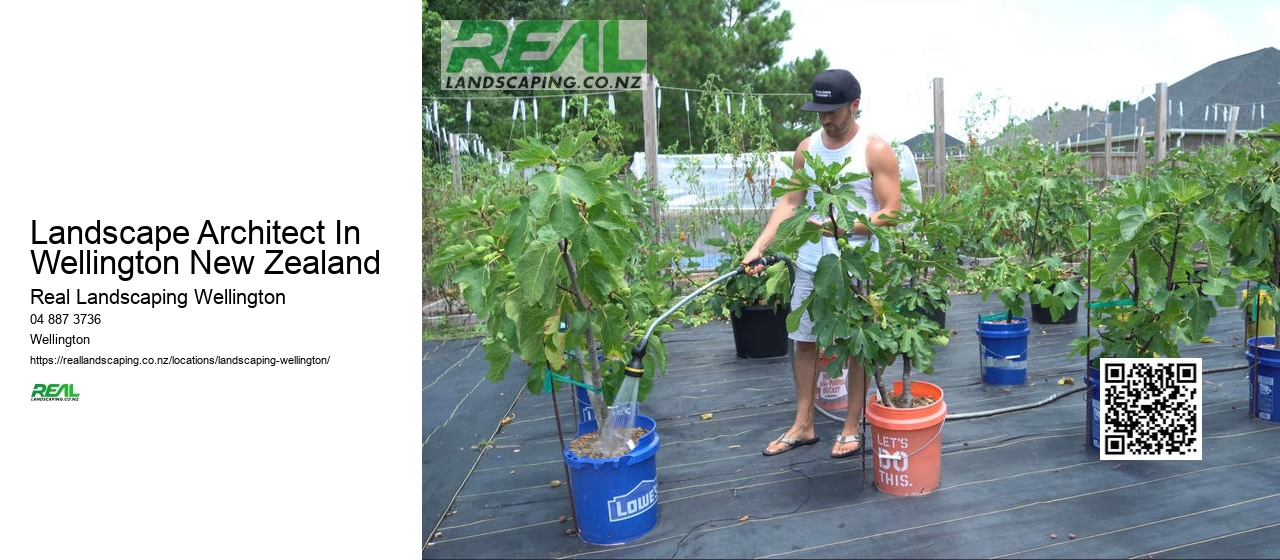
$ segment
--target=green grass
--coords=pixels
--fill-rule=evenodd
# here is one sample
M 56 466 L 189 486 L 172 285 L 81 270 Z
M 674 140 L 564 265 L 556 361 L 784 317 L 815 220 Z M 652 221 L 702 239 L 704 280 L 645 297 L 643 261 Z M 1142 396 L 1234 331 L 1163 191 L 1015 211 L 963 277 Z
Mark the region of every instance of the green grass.
M 484 336 L 484 324 L 464 325 L 454 324 L 444 320 L 428 322 L 423 324 L 422 341 L 430 341 L 463 339 Z

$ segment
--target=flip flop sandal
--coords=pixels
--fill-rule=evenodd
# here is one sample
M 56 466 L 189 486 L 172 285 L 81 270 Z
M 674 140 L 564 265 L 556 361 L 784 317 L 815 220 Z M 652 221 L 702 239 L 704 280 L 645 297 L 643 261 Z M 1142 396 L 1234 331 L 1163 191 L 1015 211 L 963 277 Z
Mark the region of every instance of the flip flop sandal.
M 860 443 L 860 439 L 859 435 L 856 434 L 852 435 L 841 435 L 836 438 L 836 445 L 859 444 L 851 450 L 841 453 L 832 452 L 831 457 L 836 459 L 849 457 L 858 453 L 862 450 Z
M 772 456 L 787 452 L 798 447 L 816 444 L 820 441 L 819 437 L 815 436 L 811 438 L 802 440 L 794 437 L 789 437 L 785 435 L 778 437 L 775 441 L 781 443 L 785 446 L 779 450 L 773 452 L 769 451 L 768 446 L 762 451 L 763 455 L 768 456 Z

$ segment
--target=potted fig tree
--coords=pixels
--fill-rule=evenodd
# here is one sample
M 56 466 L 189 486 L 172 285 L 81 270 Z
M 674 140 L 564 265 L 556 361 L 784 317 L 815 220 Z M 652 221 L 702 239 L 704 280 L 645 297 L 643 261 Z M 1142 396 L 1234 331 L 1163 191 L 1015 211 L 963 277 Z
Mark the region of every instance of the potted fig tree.
M 1018 385 L 1026 382 L 1027 346 L 1030 319 L 1023 316 L 1024 298 L 1031 303 L 1031 317 L 1041 323 L 1074 322 L 1083 288 L 1076 264 L 1082 258 L 1087 222 L 1091 217 L 1089 175 L 1082 164 L 1085 154 L 1058 151 L 1031 138 L 1024 142 L 971 153 L 968 159 L 956 168 L 955 179 L 966 186 L 961 196 L 966 215 L 978 217 L 971 221 L 962 252 L 988 257 L 970 259 L 970 278 L 985 299 L 997 294 L 1005 313 L 980 316 L 977 330 L 982 348 L 981 369 L 983 382 L 998 385 Z
M 842 172 L 845 162 L 825 163 L 811 154 L 805 154 L 813 173 L 801 169 L 790 181 L 775 188 L 774 196 L 815 187 L 816 209 L 840 231 L 851 231 L 855 223 L 863 223 L 878 241 L 879 248 L 873 252 L 871 244 L 856 246 L 841 238 L 836 242 L 840 252 L 821 257 L 814 275 L 814 284 L 825 288 L 813 291 L 788 317 L 788 329 L 796 329 L 802 312 L 811 313 L 818 345 L 830 360 L 823 373 L 838 378 L 843 365 L 852 361 L 874 378 L 881 399 L 874 398 L 865 410 L 876 444 L 877 488 L 892 495 L 926 494 L 939 484 L 941 423 L 947 411 L 941 388 L 934 384 L 912 379 L 912 371 L 931 373 L 936 346 L 948 342 L 949 332 L 924 311 L 949 307 L 949 279 L 960 272 L 954 256 L 962 233 L 952 201 L 936 198 L 919 202 L 912 196 L 903 196 L 903 208 L 891 225 L 876 227 L 858 210 L 866 206 L 851 183 L 867 176 Z M 807 208 L 781 223 L 775 245 L 785 252 L 794 252 L 803 242 L 818 240 L 823 231 L 809 219 Z M 882 372 L 901 359 L 902 377 L 886 387 Z
M 1126 358 L 1180 357 L 1179 343 L 1197 342 L 1217 312 L 1215 305 L 1234 305 L 1235 285 L 1226 275 L 1212 274 L 1202 282 L 1196 268 L 1206 262 L 1211 270 L 1220 270 L 1227 265 L 1228 232 L 1218 220 L 1218 193 L 1214 186 L 1197 179 L 1169 164 L 1150 175 L 1134 175 L 1120 182 L 1105 193 L 1099 207 L 1108 209 L 1092 229 L 1089 280 L 1099 291 L 1099 301 L 1091 304 L 1088 332 L 1072 341 L 1072 355 L 1089 356 L 1090 364 L 1087 378 L 1091 401 L 1086 410 L 1086 428 L 1091 446 L 1098 447 L 1098 419 L 1095 412 L 1098 383 L 1097 362 L 1101 357 Z
M 728 189 L 717 189 L 709 201 L 723 235 L 706 239 L 706 244 L 717 248 L 722 256 L 715 269 L 718 277 L 740 266 L 740 260 L 750 248 L 768 215 L 770 190 L 780 169 L 771 163 L 774 145 L 767 118 L 760 118 L 753 107 L 750 115 L 745 111 L 722 110 L 721 101 L 727 99 L 720 77 L 711 74 L 704 82 L 703 89 L 710 94 L 700 97 L 697 111 L 704 124 L 705 141 L 704 148 Z M 787 355 L 790 345 L 784 320 L 789 310 L 791 279 L 787 262 L 773 264 L 763 275 L 738 275 L 717 286 L 704 305 L 712 314 L 729 318 L 734 336 L 736 353 L 739 358 L 765 358 Z M 746 97 L 739 97 L 739 103 L 745 103 Z
M 455 270 L 454 279 L 471 308 L 485 321 L 487 334 L 483 341 L 489 380 L 501 380 L 516 356 L 530 365 L 526 387 L 534 394 L 559 385 L 551 380 L 570 380 L 587 386 L 596 420 L 578 425 L 578 440 L 590 440 L 593 433 L 612 425 L 609 407 L 630 369 L 638 381 L 638 401 L 650 391 L 654 374 L 665 370 L 666 350 L 659 336 L 648 340 L 640 369 L 622 366 L 632 355 L 637 337 L 670 302 L 674 294 L 669 283 L 686 244 L 649 245 L 644 238 L 657 227 L 649 217 L 648 185 L 629 180 L 621 173 L 625 160 L 608 153 L 588 158 L 593 133 L 570 134 L 555 146 L 520 139 L 512 158 L 520 168 L 533 170 L 526 192 L 494 198 L 483 192 L 445 211 L 449 241 L 432 264 L 433 275 Z M 653 419 L 636 414 L 633 433 L 626 433 L 631 449 L 617 457 L 602 446 L 569 444 L 564 452 L 578 532 L 582 539 L 593 544 L 615 544 L 640 538 L 657 524 L 655 464 L 658 440 Z M 611 514 L 608 501 L 624 500 L 644 506 L 624 517 Z M 669 325 L 658 325 L 655 333 L 671 330 Z M 598 441 L 610 439 L 608 434 L 599 434 Z
M 1017 385 L 1025 383 L 1029 321 L 1024 315 L 1024 297 L 1032 283 L 1029 262 L 1023 237 L 1023 228 L 1030 222 L 1034 210 L 1021 195 L 1016 177 L 1027 163 L 1017 147 L 1003 146 L 988 150 L 970 150 L 966 158 L 948 171 L 950 184 L 963 186 L 964 190 L 957 193 L 962 213 L 969 217 L 959 251 L 960 258 L 966 267 L 965 280 L 981 294 L 984 302 L 995 294 L 1003 305 L 1004 312 L 979 316 L 975 326 L 981 348 L 979 369 L 983 383 L 998 385 Z M 1026 151 L 1035 145 L 1028 143 L 1022 149 Z
M 1230 257 L 1233 267 L 1240 276 L 1255 284 L 1240 304 L 1247 318 L 1253 318 L 1255 325 L 1270 317 L 1271 332 L 1246 333 L 1246 356 L 1250 364 L 1251 394 L 1251 413 L 1256 417 L 1271 421 L 1280 421 L 1280 407 L 1275 406 L 1276 399 L 1258 399 L 1261 389 L 1274 386 L 1280 379 L 1280 330 L 1274 318 L 1280 317 L 1280 299 L 1276 291 L 1280 284 L 1280 139 L 1280 122 L 1247 137 L 1231 154 L 1223 201 L 1229 209 Z
M 1032 283 L 1027 287 L 1032 319 L 1041 324 L 1074 323 L 1078 318 L 1079 299 L 1083 295 L 1082 276 L 1078 267 L 1087 245 L 1087 222 L 1094 217 L 1091 176 L 1083 164 L 1089 155 L 1083 152 L 1059 151 L 1045 145 L 1027 143 L 1020 146 L 1015 181 L 1021 199 L 1035 202 L 1030 221 L 1023 226 L 1023 239 Z
M 790 346 L 787 336 L 786 317 L 790 309 L 791 274 L 788 262 L 779 262 L 770 266 L 762 275 L 739 274 L 719 284 L 706 301 L 707 309 L 718 315 L 730 317 L 737 357 L 750 359 L 782 356 L 787 354 Z M 706 239 L 706 244 L 719 248 L 724 257 L 715 268 L 718 277 L 740 267 L 739 256 L 746 254 L 762 226 L 757 220 L 726 217 L 720 221 L 726 237 Z

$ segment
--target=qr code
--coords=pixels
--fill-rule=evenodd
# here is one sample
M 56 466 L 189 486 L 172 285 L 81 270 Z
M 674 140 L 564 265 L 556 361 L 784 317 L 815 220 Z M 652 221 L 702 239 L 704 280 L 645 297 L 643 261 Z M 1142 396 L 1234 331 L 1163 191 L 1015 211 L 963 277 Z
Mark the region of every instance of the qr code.
M 1201 359 L 1196 358 L 1101 359 L 1099 411 L 1100 458 L 1104 460 L 1200 460 L 1202 456 L 1202 420 Z

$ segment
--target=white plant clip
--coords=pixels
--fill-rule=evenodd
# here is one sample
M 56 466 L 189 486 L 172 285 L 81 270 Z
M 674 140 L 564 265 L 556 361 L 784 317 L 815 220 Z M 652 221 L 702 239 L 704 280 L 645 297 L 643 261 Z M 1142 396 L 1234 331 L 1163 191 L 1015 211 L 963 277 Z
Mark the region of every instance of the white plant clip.
M 893 460 L 895 461 L 905 459 L 908 457 L 906 453 L 901 451 L 897 451 L 890 453 L 886 453 L 882 450 L 877 450 L 878 458 L 882 460 Z

